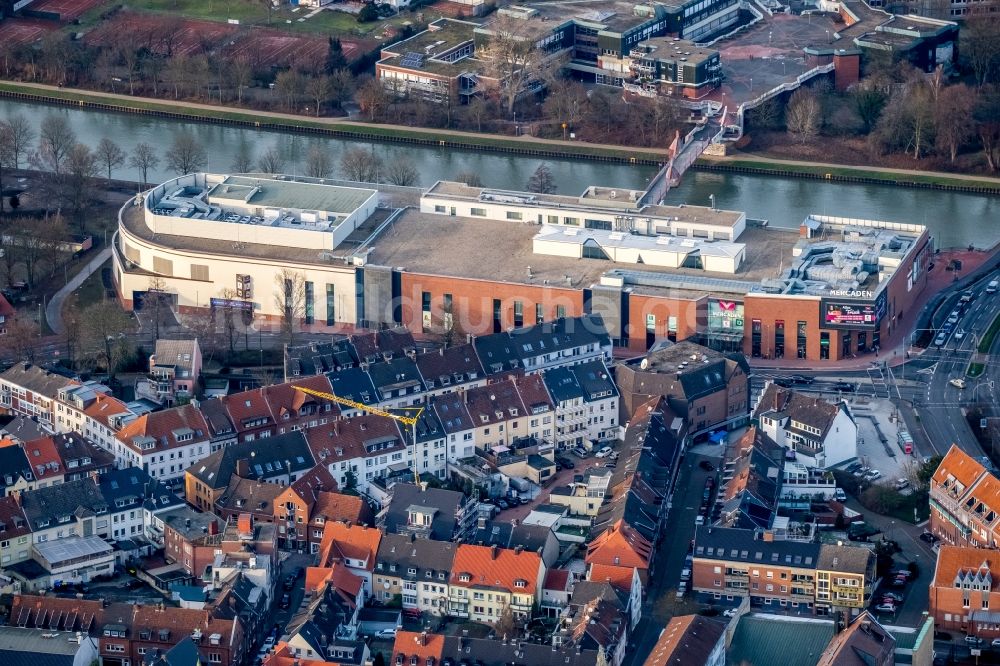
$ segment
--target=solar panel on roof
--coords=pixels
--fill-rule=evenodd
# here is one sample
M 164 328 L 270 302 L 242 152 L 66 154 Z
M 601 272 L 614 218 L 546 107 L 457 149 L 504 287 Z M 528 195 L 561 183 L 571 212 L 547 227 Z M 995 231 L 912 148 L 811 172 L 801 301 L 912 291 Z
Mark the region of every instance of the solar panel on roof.
M 400 64 L 405 67 L 416 67 L 418 68 L 422 66 L 424 58 L 423 54 L 412 52 L 407 52 L 403 57 Z

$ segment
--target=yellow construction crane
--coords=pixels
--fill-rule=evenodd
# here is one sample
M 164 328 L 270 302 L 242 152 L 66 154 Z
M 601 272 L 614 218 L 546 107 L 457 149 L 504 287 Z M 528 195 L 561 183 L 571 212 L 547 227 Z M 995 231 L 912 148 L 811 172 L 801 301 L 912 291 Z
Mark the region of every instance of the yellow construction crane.
M 425 409 L 421 407 L 411 407 L 395 408 L 400 411 L 415 412 L 413 416 L 397 414 L 374 407 L 329 393 L 301 386 L 294 386 L 293 388 L 306 394 L 342 405 L 354 408 L 374 415 L 392 419 L 410 427 L 412 435 L 412 445 L 411 456 L 415 483 L 419 488 L 420 482 L 416 453 L 417 433 L 416 427 L 420 416 Z

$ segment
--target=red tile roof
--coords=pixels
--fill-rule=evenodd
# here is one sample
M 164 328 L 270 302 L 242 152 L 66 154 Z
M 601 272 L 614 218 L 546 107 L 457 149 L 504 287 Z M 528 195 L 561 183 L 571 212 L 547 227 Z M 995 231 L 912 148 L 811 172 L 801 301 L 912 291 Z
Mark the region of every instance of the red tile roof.
M 323 537 L 321 542 L 319 564 L 328 566 L 333 563 L 345 559 L 362 560 L 369 571 L 373 570 L 381 536 L 380 530 L 358 525 L 349 525 L 338 522 L 330 522 L 325 525 Z
M 544 584 L 542 589 L 556 591 L 566 591 L 570 575 L 570 571 L 565 569 L 553 568 L 547 571 Z
M 65 470 L 62 464 L 62 460 L 57 449 L 53 436 L 48 436 L 26 442 L 22 445 L 33 472 L 37 480 L 42 481 L 52 478 L 64 476 Z
M 328 465 L 335 461 L 364 457 L 366 453 L 365 443 L 384 438 L 393 438 L 397 440 L 393 446 L 379 451 L 381 455 L 404 449 L 403 440 L 395 421 L 384 417 L 367 414 L 311 428 L 305 431 L 305 436 L 316 461 Z
M 1000 588 L 1000 553 L 996 550 L 946 545 L 942 545 L 938 553 L 933 582 L 934 587 L 954 588 L 956 575 L 961 571 L 976 572 L 982 568 L 991 571 L 991 590 L 996 591 Z
M 534 594 L 539 586 L 539 577 L 542 573 L 541 558 L 536 552 L 532 551 L 502 548 L 495 546 L 484 546 L 461 544 L 456 550 L 450 584 L 468 588 L 485 586 L 505 590 L 513 593 Z M 522 587 L 515 584 L 519 581 L 523 582 Z M 467 575 L 470 580 L 463 580 Z
M 207 441 L 208 437 L 207 425 L 200 411 L 191 404 L 183 406 L 145 414 L 125 425 L 116 435 L 118 440 L 142 455 L 146 455 L 156 451 L 161 451 L 188 445 L 201 441 Z M 155 448 L 143 450 L 133 440 L 149 437 L 155 439 Z M 193 438 L 184 442 L 177 442 L 175 432 L 188 428 L 193 431 Z
M 306 472 L 289 486 L 287 491 L 295 494 L 307 504 L 311 510 L 318 499 L 319 494 L 323 491 L 333 491 L 337 489 L 337 484 L 326 465 L 318 464 Z
M 31 530 L 21 507 L 14 496 L 7 496 L 0 498 L 0 524 L 4 529 L 0 538 L 8 539 L 29 534 Z
M 330 412 L 325 412 L 331 418 L 336 418 L 340 413 L 340 409 L 336 403 L 321 399 L 295 389 L 295 385 L 319 391 L 331 393 L 333 388 L 325 375 L 317 375 L 266 387 L 264 391 L 266 400 L 270 408 L 272 418 L 277 423 L 283 422 L 286 413 L 292 419 L 298 418 L 300 409 L 307 404 L 325 405 L 330 404 Z
M 112 396 L 102 394 L 98 394 L 93 402 L 83 410 L 85 414 L 94 420 L 101 423 L 110 428 L 109 418 L 115 415 L 127 413 L 129 410 L 123 402 Z
M 14 316 L 15 312 L 14 308 L 6 298 L 0 293 L 0 316 L 9 317 Z
M 397 663 L 398 659 L 397 655 L 403 655 L 403 663 L 408 665 L 413 656 L 418 657 L 418 665 L 423 666 L 428 663 L 428 658 L 433 658 L 435 664 L 441 664 L 445 643 L 445 637 L 439 634 L 404 631 L 398 631 L 394 643 L 391 664 Z
M 249 429 L 257 428 L 262 426 L 250 426 L 249 423 L 264 418 L 264 425 L 273 424 L 273 419 L 263 389 L 254 389 L 224 397 L 222 400 L 237 432 L 241 433 Z
M 983 465 L 953 444 L 934 473 L 932 480 L 935 485 L 944 484 L 950 478 L 956 480 L 967 490 L 984 471 Z
M 585 560 L 587 564 L 601 564 L 617 566 L 632 567 L 642 570 L 648 569 L 651 556 L 652 547 L 649 541 L 621 519 L 589 543 Z
M 312 518 L 322 517 L 326 521 L 334 521 L 367 524 L 371 524 L 371 512 L 366 502 L 359 497 L 335 492 L 321 491 L 318 495 L 313 511 Z
M 589 580 L 596 582 L 607 582 L 617 589 L 627 593 L 631 592 L 635 571 L 635 567 L 630 567 L 601 564 L 591 564 L 589 571 Z

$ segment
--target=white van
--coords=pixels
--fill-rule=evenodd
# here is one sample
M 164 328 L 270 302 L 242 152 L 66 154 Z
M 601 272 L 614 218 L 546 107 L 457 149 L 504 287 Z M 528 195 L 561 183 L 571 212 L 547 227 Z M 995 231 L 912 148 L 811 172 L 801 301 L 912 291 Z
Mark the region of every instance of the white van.
M 992 280 L 994 281 L 989 282 L 986 289 L 986 293 L 991 294 L 997 292 L 1000 287 L 1000 281 L 996 280 Z

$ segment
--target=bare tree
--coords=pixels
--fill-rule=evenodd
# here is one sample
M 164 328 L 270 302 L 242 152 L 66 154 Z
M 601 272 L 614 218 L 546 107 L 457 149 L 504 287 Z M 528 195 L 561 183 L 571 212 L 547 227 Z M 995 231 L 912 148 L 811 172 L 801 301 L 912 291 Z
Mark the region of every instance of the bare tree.
M 490 23 L 488 39 L 485 48 L 477 50 L 477 58 L 484 63 L 484 71 L 488 84 L 494 87 L 508 116 L 513 113 L 515 103 L 520 96 L 530 90 L 543 75 L 544 53 L 537 48 L 532 33 L 533 23 L 504 15 L 498 17 Z
M 305 161 L 305 175 L 315 178 L 328 178 L 332 174 L 333 168 L 333 164 L 329 153 L 320 146 L 314 144 L 308 150 Z
M 228 72 L 231 85 L 235 88 L 237 95 L 237 105 L 242 104 L 243 91 L 251 85 L 253 77 L 253 69 L 249 59 L 244 56 L 240 56 L 230 62 Z
M 987 2 L 970 8 L 970 14 L 966 19 L 961 35 L 960 52 L 968 61 L 974 73 L 977 86 L 981 87 L 993 80 L 1000 64 L 1000 18 L 996 13 L 999 2 Z
M 172 146 L 166 153 L 167 166 L 176 173 L 181 175 L 195 172 L 202 168 L 207 162 L 207 154 L 204 147 L 190 132 L 183 131 L 175 135 Z
M 982 91 L 973 113 L 977 131 L 989 169 L 994 172 L 1000 170 L 1000 90 L 990 85 Z
M 549 118 L 560 123 L 564 128 L 564 139 L 567 130 L 575 128 L 582 118 L 584 113 L 587 101 L 587 91 L 580 82 L 570 81 L 560 81 L 551 86 L 544 105 L 545 112 Z
M 355 82 L 354 77 L 349 69 L 337 69 L 330 74 L 329 78 L 331 85 L 331 91 L 328 99 L 340 109 L 346 101 L 350 100 L 354 91 Z
M 284 100 L 283 105 L 285 109 L 290 111 L 294 109 L 300 96 L 304 93 L 305 87 L 305 82 L 301 74 L 293 70 L 287 70 L 279 73 L 274 81 L 275 90 Z
M 404 156 L 399 156 L 389 161 L 384 170 L 386 180 L 391 184 L 403 186 L 411 186 L 416 184 L 419 179 L 419 172 L 412 160 Z
M 112 176 L 113 169 L 121 167 L 125 163 L 126 155 L 124 151 L 112 140 L 104 136 L 100 141 L 96 149 L 96 154 L 98 159 L 107 171 L 107 179 L 109 186 Z
M 164 313 L 169 307 L 169 301 L 170 297 L 167 291 L 167 283 L 161 276 L 151 276 L 148 281 L 146 293 L 143 300 L 143 309 L 149 313 L 153 322 L 153 343 L 160 338 L 161 327 Z
M 146 185 L 149 182 L 148 175 L 149 170 L 154 169 L 159 165 L 160 160 L 154 148 L 148 144 L 141 142 L 134 147 L 133 152 L 129 160 L 129 166 L 139 171 L 141 175 L 141 182 Z
M 546 163 L 540 164 L 529 178 L 526 184 L 526 191 L 540 193 L 551 193 L 555 192 L 557 188 L 555 182 L 550 166 Z
M 378 182 L 383 160 L 373 151 L 358 147 L 351 147 L 346 150 L 341 158 L 340 169 L 346 179 L 359 182 Z
M 65 163 L 65 177 L 61 178 L 63 199 L 72 211 L 81 231 L 85 229 L 85 218 L 83 211 L 93 194 L 93 181 L 99 173 L 99 167 L 97 157 L 89 147 L 80 142 L 71 147 L 66 156 Z
M 476 125 L 476 129 L 479 133 L 483 131 L 483 121 L 489 118 L 493 115 L 490 106 L 489 102 L 481 97 L 477 96 L 472 99 L 468 106 L 468 114 L 471 119 L 475 121 Z
M 762 102 L 757 106 L 750 110 L 748 114 L 748 124 L 757 129 L 765 130 L 777 128 L 780 122 L 782 109 L 777 99 L 772 97 Z
M 882 88 L 866 81 L 854 86 L 850 93 L 858 116 L 862 122 L 864 133 L 869 133 L 875 126 L 886 104 L 888 97 Z
M 63 320 L 64 330 L 63 336 L 66 349 L 66 362 L 71 369 L 75 368 L 79 360 L 82 339 L 84 335 L 84 328 L 81 319 L 78 304 L 74 302 L 72 307 L 69 310 Z
M 98 350 L 98 358 L 103 364 L 110 378 L 114 378 L 116 372 L 131 354 L 131 347 L 126 336 L 130 327 L 129 317 L 121 308 L 115 300 L 105 300 L 90 305 L 81 314 L 81 318 L 84 323 L 86 346 Z
M 463 171 L 455 175 L 455 180 L 466 184 L 471 187 L 483 187 L 482 179 L 478 173 L 469 171 Z
M 13 140 L 13 133 L 8 123 L 0 121 L 0 213 L 4 212 L 5 205 L 3 197 L 3 179 L 4 173 L 7 168 L 13 168 L 14 161 Z
M 233 159 L 232 168 L 234 172 L 241 173 L 247 173 L 253 170 L 255 160 L 252 147 L 242 136 L 240 142 L 237 146 L 236 154 Z
M 258 170 L 264 173 L 273 175 L 282 173 L 284 169 L 284 161 L 277 147 L 273 146 L 265 151 L 258 159 Z
M 41 323 L 36 323 L 22 317 L 16 317 L 6 323 L 4 333 L 0 338 L 0 351 L 6 357 L 18 361 L 26 361 L 30 363 L 35 363 L 37 359 L 37 349 L 41 328 Z
M 41 122 L 39 134 L 38 159 L 40 167 L 59 175 L 63 170 L 64 164 L 70 151 L 77 144 L 75 135 L 66 117 L 61 115 L 48 115 Z
M 10 139 L 13 161 L 12 168 L 19 169 L 22 156 L 26 156 L 35 137 L 35 132 L 29 120 L 20 114 L 14 114 L 8 118 L 5 124 L 11 133 Z
M 801 87 L 791 95 L 786 111 L 786 125 L 788 132 L 799 137 L 800 142 L 804 143 L 818 135 L 822 119 L 822 108 L 817 97 L 809 88 Z
M 361 112 L 366 115 L 370 121 L 375 122 L 382 120 L 386 110 L 389 105 L 390 97 L 388 93 L 379 81 L 373 79 L 369 79 L 358 89 L 357 99 Z
M 310 78 L 305 85 L 305 94 L 315 103 L 314 114 L 316 117 L 320 116 L 323 104 L 329 99 L 333 91 L 333 84 L 330 78 L 324 75 L 319 75 Z
M 280 314 L 281 328 L 286 344 L 292 344 L 300 322 L 305 315 L 305 279 L 301 273 L 288 269 L 283 269 L 275 278 L 274 303 Z
M 976 92 L 963 83 L 942 88 L 937 96 L 935 107 L 936 139 L 939 152 L 947 152 L 951 162 L 955 161 L 960 148 L 975 136 L 975 128 L 970 119 L 976 106 Z

